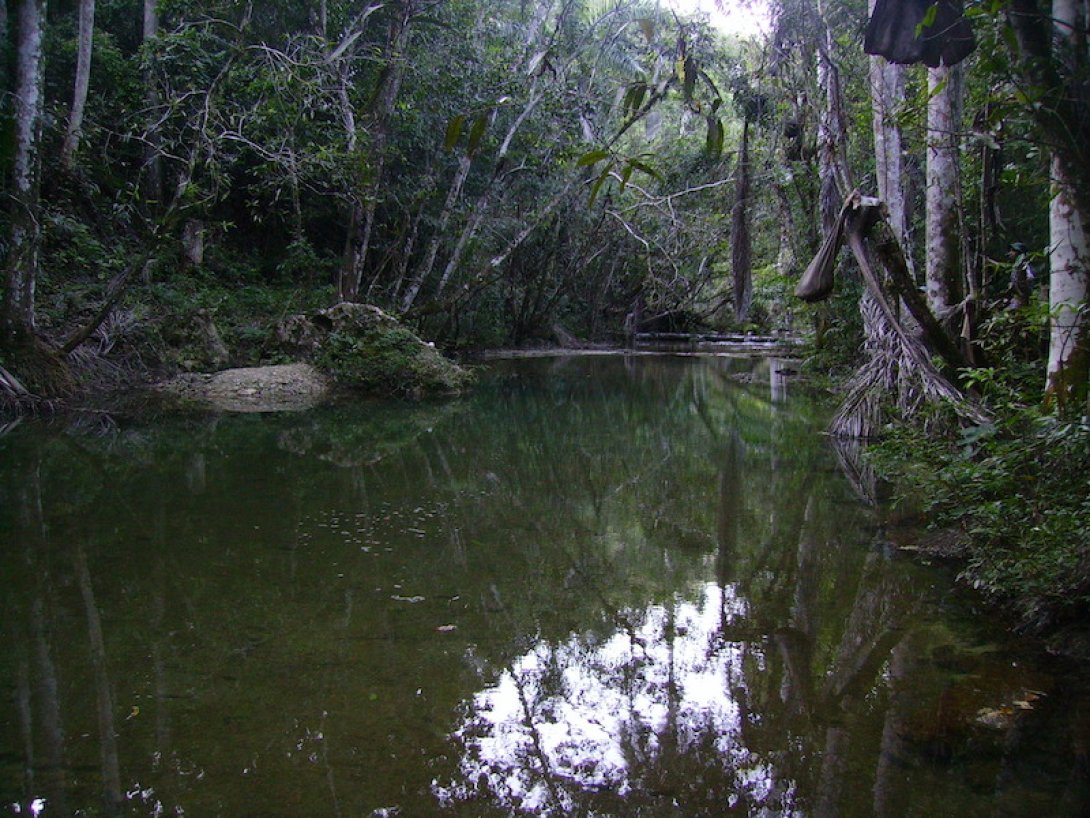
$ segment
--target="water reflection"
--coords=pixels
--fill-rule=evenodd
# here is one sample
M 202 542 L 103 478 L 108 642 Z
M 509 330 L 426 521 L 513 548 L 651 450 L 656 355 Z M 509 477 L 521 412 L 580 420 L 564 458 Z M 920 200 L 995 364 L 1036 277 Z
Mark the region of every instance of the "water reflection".
M 435 789 L 441 803 L 483 799 L 508 809 L 533 814 L 582 814 L 595 799 L 630 806 L 651 797 L 677 806 L 679 797 L 671 792 L 672 767 L 679 756 L 711 749 L 714 768 L 703 771 L 703 783 L 714 776 L 728 786 L 722 791 L 724 802 L 765 804 L 778 787 L 776 770 L 749 751 L 742 736 L 742 703 L 733 696 L 746 685 L 744 667 L 748 658 L 762 665 L 761 655 L 749 656 L 746 644 L 722 641 L 720 626 L 723 618 L 745 617 L 746 606 L 730 589 L 707 583 L 701 590 L 699 600 L 621 613 L 629 625 L 601 638 L 594 634 L 577 635 L 556 646 L 543 642 L 515 660 L 494 685 L 475 695 L 466 717 L 453 734 L 463 747 L 459 781 Z
M 1087 724 L 1084 683 L 963 617 L 943 578 L 896 559 L 886 545 L 881 513 L 858 501 L 837 468 L 805 400 L 770 393 L 769 369 L 729 360 L 559 359 L 496 365 L 471 400 L 437 405 L 369 404 L 289 416 L 193 418 L 103 427 L 90 434 L 22 425 L 0 439 L 0 569 L 3 617 L 0 684 L 9 694 L 0 715 L 0 815 L 336 815 L 1081 815 L 1085 806 Z

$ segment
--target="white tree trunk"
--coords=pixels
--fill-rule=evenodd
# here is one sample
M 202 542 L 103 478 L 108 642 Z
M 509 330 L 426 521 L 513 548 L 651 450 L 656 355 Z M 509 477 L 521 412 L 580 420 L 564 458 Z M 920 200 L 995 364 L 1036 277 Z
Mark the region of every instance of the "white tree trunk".
M 460 157 L 458 169 L 449 189 L 437 226 L 430 240 L 424 259 L 412 278 L 400 302 L 400 309 L 404 312 L 411 308 L 424 282 L 434 267 L 440 244 L 445 235 L 446 230 L 465 181 L 468 176 L 473 158 L 467 153 Z
M 1090 257 L 1085 229 L 1085 215 L 1078 211 L 1072 189 L 1075 180 L 1069 178 L 1060 160 L 1054 156 L 1051 165 L 1052 198 L 1050 204 L 1050 332 L 1046 387 L 1046 398 L 1061 408 L 1087 388 L 1090 364 L 1090 318 L 1087 314 L 1088 294 L 1088 265 Z M 1078 17 L 1078 3 L 1074 0 L 1054 0 L 1052 7 L 1055 41 L 1061 61 L 1073 62 L 1078 45 L 1075 34 Z
M 882 57 L 870 57 L 869 73 L 871 89 L 872 119 L 878 196 L 885 203 L 889 213 L 889 223 L 903 250 L 911 272 L 912 268 L 912 255 L 908 232 L 908 210 L 903 182 L 905 174 L 903 158 L 902 131 L 896 120 L 898 106 L 903 102 L 905 95 L 905 66 L 889 63 Z
M 959 152 L 959 135 L 961 128 L 962 71 L 960 66 L 928 69 L 929 102 L 928 107 L 926 209 L 926 294 L 929 307 L 938 319 L 948 326 L 961 300 L 962 276 L 959 206 L 960 197 Z
M 41 235 L 38 213 L 41 166 L 40 150 L 43 106 L 43 80 L 44 70 L 43 43 L 46 20 L 46 0 L 23 0 L 17 6 L 16 79 L 14 105 L 15 146 L 10 197 L 11 206 L 10 233 L 7 251 L 4 300 L 0 318 L 5 341 L 16 335 L 33 332 L 35 321 L 35 290 L 38 270 Z
M 80 0 L 79 9 L 79 28 L 77 62 L 72 101 L 65 138 L 62 148 L 62 163 L 66 169 L 71 169 L 75 153 L 78 148 L 81 134 L 90 76 L 95 10 L 95 0 Z

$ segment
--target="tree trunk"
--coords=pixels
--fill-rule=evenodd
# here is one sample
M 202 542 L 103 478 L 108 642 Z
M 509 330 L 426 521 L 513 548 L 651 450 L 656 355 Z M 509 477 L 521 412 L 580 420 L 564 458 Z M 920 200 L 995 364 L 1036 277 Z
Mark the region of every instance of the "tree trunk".
M 342 300 L 355 301 L 359 295 L 374 225 L 374 221 L 385 169 L 390 120 L 395 108 L 404 74 L 405 62 L 402 52 L 410 30 L 410 24 L 414 9 L 414 0 L 402 0 L 394 14 L 389 26 L 384 55 L 385 67 L 380 79 L 369 121 L 372 172 L 371 193 L 366 204 L 352 219 L 354 232 L 351 237 L 339 288 Z
M 95 10 L 95 0 L 80 0 L 79 9 L 79 28 L 77 62 L 72 101 L 66 134 L 62 148 L 62 163 L 66 170 L 71 170 L 75 154 L 79 145 L 89 83 L 91 65 Z
M 154 71 L 149 67 L 145 73 L 145 103 L 147 110 L 147 116 L 145 140 L 145 174 L 143 180 L 143 193 L 147 202 L 157 204 L 161 201 L 163 183 L 158 128 L 161 103 Z M 145 48 L 158 34 L 159 23 L 157 9 L 157 0 L 144 0 L 143 9 L 143 41 Z
M 1054 154 L 1051 165 L 1052 196 L 1049 213 L 1051 270 L 1049 296 L 1051 318 L 1045 399 L 1060 410 L 1079 407 L 1086 398 L 1090 369 L 1090 317 L 1086 313 L 1088 298 L 1088 245 L 1086 231 L 1086 213 L 1081 211 L 1075 193 L 1079 182 L 1069 171 L 1070 165 Z M 1082 49 L 1076 37 L 1079 14 L 1076 0 L 1054 0 L 1052 8 L 1054 41 L 1058 59 L 1072 69 Z
M 14 108 L 15 145 L 10 194 L 10 230 L 6 261 L 4 298 L 0 315 L 0 342 L 16 342 L 33 334 L 35 326 L 35 290 L 39 268 L 41 236 L 39 213 L 39 195 L 41 171 L 41 137 L 44 89 L 43 84 L 44 70 L 43 43 L 46 20 L 46 0 L 21 0 L 17 6 L 16 78 Z
M 746 321 L 752 301 L 752 244 L 750 232 L 750 219 L 749 208 L 750 204 L 751 172 L 749 150 L 749 133 L 751 124 L 747 117 L 743 122 L 743 128 L 737 166 L 736 197 L 732 213 L 732 257 L 733 293 L 735 320 L 740 324 Z
M 878 196 L 886 205 L 889 215 L 889 223 L 897 239 L 904 249 L 910 270 L 912 269 L 911 246 L 908 233 L 908 210 L 903 182 L 905 176 L 901 129 L 896 120 L 898 106 L 905 100 L 905 72 L 903 66 L 890 63 L 881 57 L 870 57 L 870 77 L 875 160 Z
M 435 230 L 431 238 L 423 260 L 411 279 L 401 300 L 400 306 L 402 313 L 411 308 L 422 286 L 434 267 L 440 245 L 443 239 L 452 214 L 470 170 L 473 157 L 467 152 L 459 160 L 459 165 L 449 190 Z
M 818 135 L 818 158 L 820 187 L 819 202 L 820 218 L 824 234 L 829 236 L 836 221 L 844 198 L 853 188 L 846 157 L 846 128 L 842 87 L 838 68 L 833 58 L 835 43 L 830 28 L 822 17 L 818 22 L 824 31 L 823 38 L 819 44 L 818 73 L 818 83 L 825 97 L 825 104 L 822 109 Z
M 960 189 L 959 166 L 959 134 L 961 127 L 962 70 L 960 66 L 929 68 L 926 209 L 926 292 L 930 309 L 949 330 L 962 296 L 961 235 L 959 213 Z
M 780 219 L 780 226 L 777 259 L 777 270 L 780 275 L 793 280 L 800 274 L 796 246 L 796 224 L 787 188 L 777 180 L 773 184 L 777 199 L 777 209 Z

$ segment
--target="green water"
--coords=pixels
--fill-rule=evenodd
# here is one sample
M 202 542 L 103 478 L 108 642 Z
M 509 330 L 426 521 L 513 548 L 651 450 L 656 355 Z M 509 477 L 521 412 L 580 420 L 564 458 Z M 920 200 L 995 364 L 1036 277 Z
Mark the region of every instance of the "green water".
M 488 366 L 473 396 L 446 404 L 358 403 L 308 413 L 119 421 L 87 417 L 79 427 L 21 425 L 0 438 L 0 580 L 3 594 L 0 672 L 0 815 L 279 816 L 1080 816 L 1086 812 L 1088 703 L 1082 675 L 1007 638 L 938 572 L 898 557 L 884 514 L 862 502 L 821 432 L 823 418 L 804 396 L 771 389 L 768 364 L 725 359 L 590 357 L 501 362 Z

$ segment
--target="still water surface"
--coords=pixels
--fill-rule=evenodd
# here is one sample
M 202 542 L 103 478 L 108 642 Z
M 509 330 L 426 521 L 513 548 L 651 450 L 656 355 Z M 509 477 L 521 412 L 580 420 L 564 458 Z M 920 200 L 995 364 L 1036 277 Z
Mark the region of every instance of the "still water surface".
M 0 815 L 272 816 L 1079 816 L 1086 810 L 1088 701 L 1082 676 L 1001 635 L 937 572 L 897 557 L 881 513 L 860 500 L 821 433 L 822 415 L 806 398 L 770 388 L 768 364 L 720 358 L 543 358 L 490 364 L 472 397 L 444 404 L 359 403 L 309 413 L 165 419 L 85 430 L 21 426 L 0 439 L 0 576 L 3 598 L 0 721 Z

